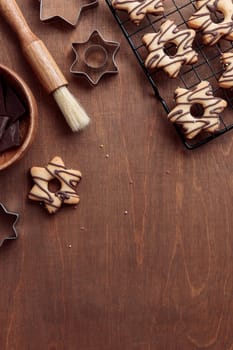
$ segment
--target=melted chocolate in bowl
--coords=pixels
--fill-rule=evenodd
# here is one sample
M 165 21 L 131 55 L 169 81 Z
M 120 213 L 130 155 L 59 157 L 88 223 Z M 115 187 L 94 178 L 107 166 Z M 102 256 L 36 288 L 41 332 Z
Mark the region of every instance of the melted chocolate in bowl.
M 37 118 L 38 114 L 37 109 L 37 105 L 34 97 L 31 91 L 25 82 L 14 72 L 8 68 L 0 64 L 0 77 L 2 77 L 6 83 L 12 90 L 17 96 L 25 109 L 25 113 L 23 117 L 19 119 L 19 145 L 1 153 L 0 154 L 0 170 L 3 170 L 17 161 L 22 158 L 25 153 L 33 142 L 37 127 Z M 12 101 L 11 102 L 10 97 L 8 102 L 13 111 L 13 115 L 17 114 L 17 110 L 14 110 L 15 108 Z M 9 141 L 6 136 L 6 143 Z M 0 103 L 1 105 L 1 98 Z

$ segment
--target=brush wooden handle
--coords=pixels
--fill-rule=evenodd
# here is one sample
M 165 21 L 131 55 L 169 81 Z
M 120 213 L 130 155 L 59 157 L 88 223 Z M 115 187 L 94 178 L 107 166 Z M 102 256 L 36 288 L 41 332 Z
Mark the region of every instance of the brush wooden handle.
M 69 84 L 61 72 L 55 61 L 42 41 L 32 32 L 25 19 L 15 0 L 0 0 L 0 12 L 1 14 L 12 28 L 17 35 L 21 45 L 23 51 L 25 56 L 31 65 L 45 89 L 50 93 L 51 93 L 60 87 Z

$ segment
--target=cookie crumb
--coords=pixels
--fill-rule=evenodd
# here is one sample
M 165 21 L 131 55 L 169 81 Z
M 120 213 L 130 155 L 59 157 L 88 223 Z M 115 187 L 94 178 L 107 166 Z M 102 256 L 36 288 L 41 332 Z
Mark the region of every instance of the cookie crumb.
M 84 228 L 83 226 L 79 228 L 83 231 L 85 230 L 85 227 Z
M 126 209 L 124 212 L 124 215 L 127 215 L 128 213 L 128 211 Z
M 99 148 L 103 149 L 105 147 L 103 146 L 105 145 L 101 144 L 100 143 Z
M 106 153 L 105 158 L 109 158 L 110 157 L 108 153 L 107 155 Z
M 68 248 L 72 248 L 72 245 L 70 244 L 69 243 Z

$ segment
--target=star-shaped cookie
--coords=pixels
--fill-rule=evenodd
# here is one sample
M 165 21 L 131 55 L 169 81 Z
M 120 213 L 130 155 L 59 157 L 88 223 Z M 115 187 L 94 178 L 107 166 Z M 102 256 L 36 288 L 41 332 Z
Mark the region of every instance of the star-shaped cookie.
M 83 1 L 71 0 L 40 0 L 40 21 L 46 21 L 57 18 L 61 19 L 66 22 L 72 26 L 76 26 L 82 11 L 95 6 L 98 5 L 98 0 L 87 0 Z
M 78 42 L 72 43 L 72 48 L 75 55 L 75 60 L 71 66 L 70 72 L 76 75 L 83 75 L 93 86 L 97 85 L 101 78 L 106 74 L 114 74 L 118 73 L 118 69 L 115 62 L 115 56 L 120 46 L 118 42 L 110 41 L 105 40 L 102 36 L 98 30 L 94 30 L 91 34 L 87 41 L 83 42 Z
M 233 53 L 229 52 L 228 52 L 221 54 L 221 61 L 224 66 L 224 71 L 220 78 L 218 82 L 220 87 L 227 89 L 229 89 L 233 87 Z
M 137 25 L 139 25 L 147 14 L 158 15 L 162 15 L 164 12 L 163 1 L 161 0 L 113 0 L 112 5 L 115 9 L 120 10 L 127 11 L 129 16 L 130 20 Z
M 67 204 L 71 204 L 75 205 L 79 203 L 80 199 L 76 189 L 77 185 L 80 181 L 82 176 L 80 171 L 66 168 L 63 161 L 60 157 L 56 156 L 50 161 L 46 167 L 32 167 L 30 172 L 34 182 L 35 183 L 28 196 L 32 200 L 42 202 L 50 214 L 55 213 L 60 208 L 63 203 Z M 49 182 L 55 179 L 59 180 L 60 187 L 57 191 L 53 192 L 49 189 Z
M 203 38 L 203 42 L 207 45 L 213 45 L 217 43 L 222 36 L 225 39 L 232 41 L 233 39 L 233 5 L 232 0 L 196 0 L 195 5 L 197 10 L 190 18 L 187 23 L 190 28 L 196 29 L 202 32 Z M 223 19 L 218 23 L 217 18 L 213 20 L 212 15 L 219 12 L 223 15 Z
M 218 97 L 214 97 L 211 85 L 208 81 L 201 81 L 194 89 L 190 90 L 182 88 L 177 88 L 175 92 L 175 99 L 176 105 L 171 111 L 168 115 L 168 119 L 172 122 L 182 126 L 185 135 L 187 139 L 192 139 L 202 131 L 204 131 L 212 133 L 216 131 L 219 127 L 220 122 L 219 115 L 224 109 L 227 105 L 226 101 Z M 199 117 L 194 117 L 191 112 L 191 107 L 196 104 L 203 106 L 203 114 Z
M 146 47 L 149 53 L 145 60 L 145 65 L 148 69 L 152 71 L 158 69 L 163 69 L 167 73 L 170 78 L 176 78 L 180 70 L 182 65 L 187 64 L 194 64 L 197 60 L 197 55 L 196 51 L 192 49 L 192 44 L 195 37 L 195 31 L 191 29 L 179 29 L 174 22 L 170 20 L 166 20 L 161 26 L 159 31 L 154 33 L 148 33 L 143 36 L 142 41 Z M 176 47 L 176 53 L 172 56 L 168 55 L 165 50 L 165 45 L 173 43 Z

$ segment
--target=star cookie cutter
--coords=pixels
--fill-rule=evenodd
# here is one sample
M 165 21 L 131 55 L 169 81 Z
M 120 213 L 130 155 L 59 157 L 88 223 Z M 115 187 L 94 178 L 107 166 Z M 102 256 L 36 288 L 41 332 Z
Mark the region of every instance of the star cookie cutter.
M 40 20 L 44 22 L 47 22 L 56 19 L 60 19 L 67 23 L 69 25 L 75 27 L 77 26 L 81 14 L 84 10 L 92 8 L 98 5 L 99 1 L 97 0 L 85 0 L 85 4 L 83 1 L 71 0 L 56 0 L 56 6 L 54 6 L 54 1 L 48 0 L 39 0 L 40 2 Z M 67 8 L 69 8 L 72 6 L 76 6 L 77 8 L 77 3 L 78 3 L 82 2 L 83 4 L 80 4 L 76 13 L 73 12 L 68 18 L 67 12 Z M 52 14 L 46 14 L 47 10 L 50 13 Z
M 99 82 L 102 77 L 107 74 L 114 74 L 118 73 L 118 69 L 115 60 L 116 53 L 117 53 L 120 46 L 119 42 L 109 41 L 105 40 L 102 36 L 98 30 L 94 30 L 86 41 L 82 42 L 76 42 L 72 43 L 72 48 L 75 55 L 75 60 L 71 66 L 70 72 L 75 75 L 81 75 L 85 77 L 91 85 L 96 86 Z
M 0 240 L 0 247 L 2 246 L 4 242 L 11 240 L 15 240 L 18 238 L 18 234 L 16 229 L 16 225 L 19 219 L 19 214 L 15 212 L 9 211 L 6 208 L 1 202 L 0 204 L 0 216 L 2 217 L 11 216 L 15 219 L 14 220 L 11 226 L 12 233 L 10 235 L 6 236 Z

